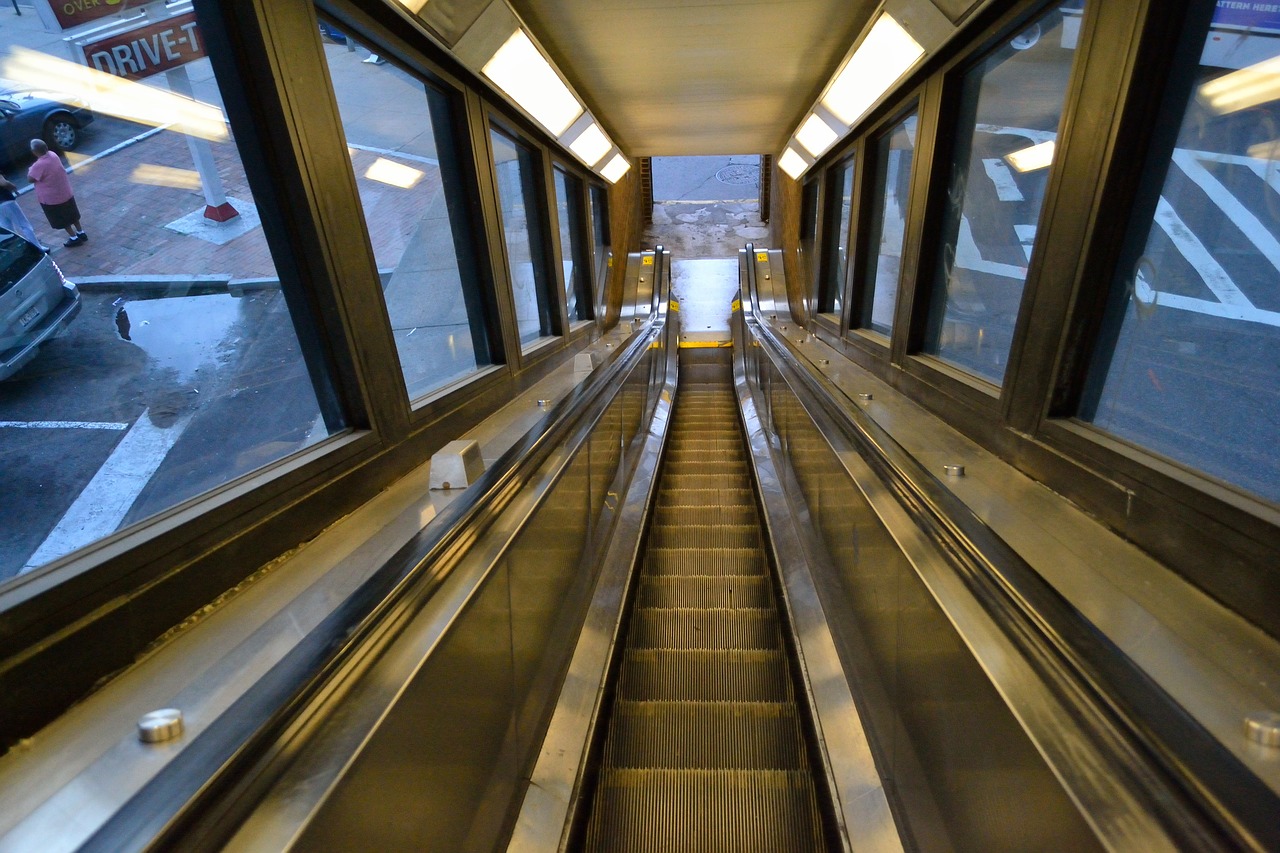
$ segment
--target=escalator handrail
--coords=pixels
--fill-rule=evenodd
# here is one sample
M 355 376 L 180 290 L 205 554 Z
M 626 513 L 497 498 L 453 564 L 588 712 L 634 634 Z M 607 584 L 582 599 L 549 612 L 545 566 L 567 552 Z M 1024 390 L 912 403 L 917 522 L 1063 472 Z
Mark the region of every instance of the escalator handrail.
M 626 346 L 616 348 L 586 381 L 573 389 L 534 427 L 356 589 L 264 675 L 94 832 L 82 850 L 153 849 L 180 840 L 187 850 L 201 841 L 183 834 L 193 826 L 225 820 L 250 808 L 243 784 L 262 790 L 284 769 L 276 745 L 289 736 L 301 716 L 355 660 L 373 660 L 428 601 L 469 547 L 497 514 L 528 484 L 555 450 L 584 441 L 599 414 L 625 384 L 623 380 L 666 328 L 663 316 L 654 316 L 650 324 L 632 335 Z
M 786 339 L 755 310 L 749 324 L 764 353 L 776 364 L 809 413 L 820 411 L 824 421 L 842 432 L 907 512 L 937 545 L 976 598 L 1112 758 L 1116 771 L 1127 777 L 1140 800 L 1179 843 L 1200 849 L 1280 849 L 1280 798 L 1182 708 L 920 462 L 865 413 L 858 409 L 825 377 L 808 367 Z M 748 263 L 752 300 L 754 304 L 754 266 Z

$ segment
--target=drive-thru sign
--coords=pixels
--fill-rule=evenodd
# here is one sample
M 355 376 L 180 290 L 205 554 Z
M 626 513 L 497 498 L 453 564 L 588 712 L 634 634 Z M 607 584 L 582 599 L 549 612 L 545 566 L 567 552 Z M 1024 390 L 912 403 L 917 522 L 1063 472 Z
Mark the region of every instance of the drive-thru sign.
M 205 58 L 204 45 L 190 1 L 140 0 L 35 0 L 38 12 L 47 29 L 53 32 L 68 32 L 63 39 L 76 61 L 104 75 L 134 82 L 163 73 L 170 92 L 193 99 L 192 86 L 185 67 L 188 63 Z M 223 222 L 240 215 L 226 197 L 209 141 L 187 134 L 187 140 L 206 200 L 205 218 Z
M 80 45 L 86 64 L 97 70 L 130 80 L 139 80 L 159 72 L 169 70 L 206 56 L 193 11 L 159 21 L 145 23 L 141 26 Z

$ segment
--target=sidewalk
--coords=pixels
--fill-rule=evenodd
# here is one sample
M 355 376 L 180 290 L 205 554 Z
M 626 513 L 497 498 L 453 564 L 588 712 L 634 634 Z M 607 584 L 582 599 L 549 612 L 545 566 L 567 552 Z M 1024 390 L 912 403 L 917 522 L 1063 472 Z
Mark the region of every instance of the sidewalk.
M 188 179 L 196 177 L 186 137 L 171 131 L 162 131 L 81 163 L 73 152 L 72 184 L 89 242 L 75 248 L 64 248 L 65 232 L 51 230 L 32 192 L 23 192 L 18 201 L 42 241 L 53 248 L 52 256 L 68 278 L 89 277 L 127 280 L 132 276 L 220 276 L 232 279 L 279 278 L 261 227 L 235 142 L 213 143 L 214 158 L 227 195 L 244 215 L 221 225 L 199 217 L 206 204 L 200 187 L 159 186 L 139 181 L 138 167 L 158 167 L 185 172 Z M 353 165 L 365 210 L 365 217 L 379 267 L 394 267 L 440 185 L 438 170 L 415 156 L 377 150 L 352 150 Z M 45 33 L 33 9 L 24 5 L 22 17 L 15 16 L 11 7 L 0 6 L 0 63 L 15 45 L 65 57 L 67 53 L 58 36 Z M 404 190 L 362 177 L 372 162 L 383 157 L 412 166 L 425 174 L 412 189 Z M 337 50 L 339 61 L 367 71 L 373 67 L 358 65 L 363 55 Z M 173 229 L 183 217 L 192 217 L 203 237 Z M 198 97 L 211 80 L 196 79 Z M 196 69 L 193 63 L 193 77 L 204 78 Z M 149 130 L 139 125 L 139 135 Z

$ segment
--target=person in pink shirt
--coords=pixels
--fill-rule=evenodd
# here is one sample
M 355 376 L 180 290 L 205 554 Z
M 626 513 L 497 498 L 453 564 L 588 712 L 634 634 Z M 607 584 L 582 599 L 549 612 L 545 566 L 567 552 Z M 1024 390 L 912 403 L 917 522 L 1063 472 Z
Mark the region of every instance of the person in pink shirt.
M 65 230 L 70 238 L 62 244 L 67 247 L 82 245 L 88 238 L 80 225 L 80 214 L 73 194 L 69 177 L 59 157 L 51 151 L 42 139 L 37 138 L 30 141 L 30 149 L 36 160 L 28 171 L 28 177 L 35 189 L 35 194 L 52 228 Z

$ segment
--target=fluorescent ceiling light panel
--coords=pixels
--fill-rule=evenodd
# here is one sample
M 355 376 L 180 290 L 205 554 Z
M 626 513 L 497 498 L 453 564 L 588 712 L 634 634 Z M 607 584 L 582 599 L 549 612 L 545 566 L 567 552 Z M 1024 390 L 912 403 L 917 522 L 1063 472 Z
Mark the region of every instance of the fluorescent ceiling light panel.
M 795 134 L 796 140 L 816 158 L 826 151 L 838 138 L 837 133 L 822 118 L 812 113 Z
M 1010 153 L 1005 158 L 1012 167 L 1020 172 L 1029 172 L 1049 167 L 1053 162 L 1056 146 L 1053 139 L 1039 144 Z
M 601 171 L 601 175 L 607 179 L 610 183 L 615 183 L 630 169 L 631 165 L 622 154 L 617 154 Z
M 545 127 L 558 138 L 584 111 L 574 95 L 523 30 L 519 28 L 482 68 L 482 73 Z
M 798 180 L 808 167 L 803 158 L 789 145 L 782 155 L 779 160 L 779 167 L 793 179 Z
M 845 66 L 839 73 L 822 99 L 822 104 L 841 121 L 850 127 L 914 65 L 925 51 L 888 13 L 881 15 Z
M 587 166 L 594 167 L 608 152 L 612 148 L 612 144 L 601 130 L 597 124 L 593 122 L 584 130 L 570 146 L 570 150 L 582 160 Z

